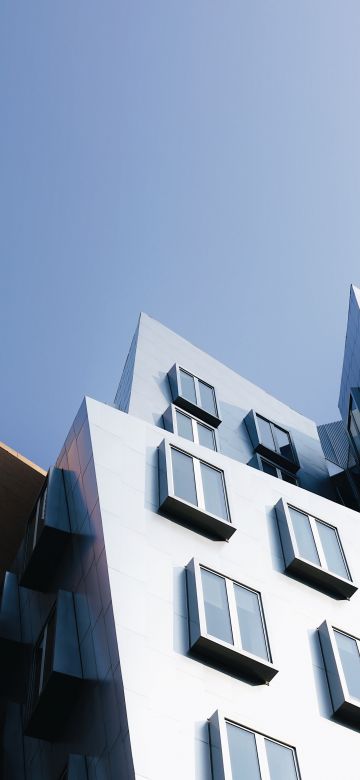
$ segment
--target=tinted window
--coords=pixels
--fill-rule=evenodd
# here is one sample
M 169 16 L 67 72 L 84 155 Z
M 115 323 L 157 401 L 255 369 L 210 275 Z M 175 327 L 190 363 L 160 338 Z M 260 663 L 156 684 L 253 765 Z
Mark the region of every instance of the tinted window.
M 316 522 L 317 529 L 319 533 L 328 569 L 331 571 L 344 578 L 349 579 L 349 576 L 344 561 L 340 547 L 336 529 L 333 528 L 321 522 L 317 521 Z
M 193 459 L 189 456 L 177 450 L 173 449 L 171 451 L 172 455 L 174 490 L 175 495 L 193 504 L 197 505 L 197 499 L 193 463 Z
M 197 403 L 196 398 L 194 377 L 186 372 L 182 369 L 180 369 L 181 387 L 181 392 L 184 398 L 195 404 Z
M 179 436 L 181 436 L 193 442 L 193 437 L 192 422 L 190 417 L 176 410 L 177 431 Z
M 258 656 L 267 660 L 268 656 L 261 616 L 258 595 L 254 592 L 234 583 L 235 598 L 242 645 L 243 649 Z
M 280 470 L 281 474 L 281 478 L 288 483 L 297 485 L 298 483 L 296 478 L 287 472 L 282 470 Z
M 259 426 L 261 443 L 266 447 L 270 449 L 275 450 L 275 446 L 270 423 L 263 418 L 258 416 L 257 418 L 258 426 Z
M 347 685 L 350 695 L 360 700 L 360 659 L 358 647 L 356 640 L 349 636 L 335 630 L 334 633 L 338 648 L 345 677 Z
M 280 428 L 276 426 L 274 426 L 278 449 L 281 454 L 288 459 L 292 460 L 293 456 L 292 449 L 289 436 L 287 432 Z
M 263 471 L 266 473 L 276 477 L 278 476 L 276 467 L 275 467 L 267 461 L 261 459 L 262 467 Z
M 233 644 L 233 639 L 231 627 L 228 603 L 226 589 L 225 579 L 215 574 L 204 569 L 201 569 L 201 573 L 203 589 L 207 632 L 213 636 L 219 639 L 227 642 Z
M 297 780 L 298 776 L 295 765 L 294 755 L 293 751 L 289 748 L 267 739 L 265 739 L 266 750 L 270 775 L 271 780 Z
M 216 405 L 215 407 L 214 389 L 210 386 L 198 379 L 200 395 L 200 404 L 202 408 L 212 414 L 217 415 Z
M 254 734 L 230 723 L 227 723 L 227 731 L 231 766 L 232 776 L 232 780 L 261 780 L 256 744 Z
M 295 534 L 297 544 L 300 556 L 309 561 L 320 566 L 320 562 L 311 528 L 310 522 L 307 515 L 293 508 L 289 507 L 289 509 Z
M 207 511 L 228 521 L 228 515 L 226 503 L 222 473 L 218 470 L 209 466 L 201 461 L 201 471 L 204 495 L 205 507 Z
M 215 438 L 213 430 L 206 426 L 198 422 L 198 431 L 199 443 L 204 446 L 205 446 L 214 450 L 216 449 L 215 444 Z

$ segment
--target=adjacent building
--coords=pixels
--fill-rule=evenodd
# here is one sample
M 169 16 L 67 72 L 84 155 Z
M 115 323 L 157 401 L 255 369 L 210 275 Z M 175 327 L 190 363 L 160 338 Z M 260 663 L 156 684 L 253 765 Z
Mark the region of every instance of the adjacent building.
M 146 315 L 141 314 L 113 406 L 85 398 L 67 436 L 65 443 L 29 515 L 25 535 L 5 578 L 0 621 L 0 652 L 8 651 L 0 671 L 5 708 L 2 731 L 2 768 L 4 780 L 86 780 L 253 780 L 357 779 L 360 723 L 360 529 L 357 478 L 360 395 L 359 291 L 352 287 L 340 404 L 343 421 L 320 427 Z

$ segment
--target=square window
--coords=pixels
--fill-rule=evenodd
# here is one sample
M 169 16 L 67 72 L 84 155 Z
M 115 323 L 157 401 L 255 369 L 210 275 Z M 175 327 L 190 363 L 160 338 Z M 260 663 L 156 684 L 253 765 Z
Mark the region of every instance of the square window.
M 245 422 L 254 450 L 260 455 L 268 459 L 274 466 L 292 473 L 296 473 L 300 466 L 295 447 L 290 432 L 280 426 L 276 423 L 267 419 L 253 410 L 251 410 L 245 418 Z M 287 478 L 281 475 L 283 479 Z
M 284 743 L 268 737 L 237 722 L 216 711 L 209 721 L 210 743 L 214 780 L 257 780 L 301 780 L 295 748 Z
M 236 530 L 231 523 L 225 480 L 223 471 L 215 466 L 171 445 L 165 439 L 159 447 L 159 482 L 160 502 L 159 509 L 163 512 L 191 527 L 201 531 L 214 538 L 228 540 Z
M 286 571 L 338 598 L 349 598 L 356 592 L 357 588 L 352 581 L 338 531 L 335 527 L 289 504 L 282 499 L 276 504 L 276 511 L 280 536 L 284 555 Z
M 189 629 L 191 650 L 200 657 L 214 662 L 239 677 L 255 682 L 268 682 L 278 673 L 272 663 L 260 593 L 204 566 L 194 559 L 187 565 L 187 587 L 189 611 Z
M 186 412 L 171 404 L 163 416 L 164 425 L 165 429 L 194 443 L 208 448 L 214 451 L 218 451 L 217 438 L 217 433 L 215 429 Z
M 215 427 L 219 425 L 221 421 L 219 414 L 219 410 L 214 387 L 208 383 L 194 375 L 177 364 L 175 364 L 171 369 L 168 374 L 173 402 L 178 406 L 191 414 L 195 415 L 203 421 Z
M 318 629 L 319 636 L 334 714 L 338 720 L 355 727 L 360 728 L 360 639 L 332 626 L 326 621 Z

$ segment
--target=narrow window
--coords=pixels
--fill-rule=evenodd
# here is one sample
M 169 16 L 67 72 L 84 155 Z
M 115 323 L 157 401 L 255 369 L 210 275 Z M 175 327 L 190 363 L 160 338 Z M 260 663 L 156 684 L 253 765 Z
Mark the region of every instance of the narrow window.
M 334 630 L 334 633 L 347 685 L 350 695 L 360 700 L 360 658 L 358 644 L 356 639 L 337 630 Z
M 230 757 L 232 776 L 232 780 L 261 780 L 258 755 L 256 745 L 255 734 L 231 723 L 227 723 L 227 733 Z
M 273 780 L 298 780 L 298 775 L 295 763 L 293 750 L 272 740 L 265 739 L 266 753 L 269 767 L 270 779 Z
M 231 627 L 228 601 L 227 596 L 225 579 L 205 569 L 201 569 L 201 573 L 203 590 L 207 632 L 211 635 L 223 641 L 233 644 L 233 637 Z
M 198 380 L 199 387 L 200 401 L 200 406 L 206 411 L 215 416 L 217 415 L 217 411 L 215 401 L 214 391 L 213 387 L 212 387 L 200 380 Z
M 205 507 L 207 511 L 225 520 L 228 520 L 228 514 L 225 495 L 222 472 L 200 461 L 202 481 L 204 496 Z
M 178 435 L 183 437 L 193 442 L 193 432 L 192 421 L 190 417 L 177 410 L 176 411 L 176 417 L 177 431 Z
M 194 377 L 190 374 L 182 369 L 180 369 L 181 386 L 181 390 L 182 394 L 187 400 L 196 405 L 197 403 Z
M 215 441 L 215 437 L 214 432 L 210 427 L 206 426 L 201 423 L 197 423 L 198 434 L 199 440 L 199 444 L 213 450 L 216 450 Z
M 272 450 L 276 450 L 274 439 L 271 428 L 270 422 L 259 416 L 257 416 L 257 419 L 260 431 L 261 443 L 266 447 Z
M 277 443 L 277 448 L 281 455 L 282 455 L 289 460 L 293 460 L 293 454 L 289 434 L 284 430 L 274 425 L 275 436 Z
M 278 477 L 278 469 L 270 463 L 267 461 L 261 458 L 260 461 L 261 459 L 262 470 L 266 473 L 272 476 L 277 477 Z
M 316 521 L 316 525 L 320 538 L 327 566 L 329 570 L 342 577 L 348 579 L 349 575 L 343 557 L 337 532 L 335 528 L 317 520 Z
M 320 566 L 320 561 L 316 547 L 309 519 L 307 515 L 291 507 L 289 507 L 291 517 L 297 544 L 300 556 L 313 563 Z
M 260 608 L 259 597 L 257 593 L 235 583 L 234 588 L 237 612 L 242 646 L 244 650 L 267 660 L 269 660 Z
M 174 484 L 174 491 L 176 496 L 197 506 L 197 497 L 195 481 L 193 461 L 192 457 L 172 448 L 172 457 Z

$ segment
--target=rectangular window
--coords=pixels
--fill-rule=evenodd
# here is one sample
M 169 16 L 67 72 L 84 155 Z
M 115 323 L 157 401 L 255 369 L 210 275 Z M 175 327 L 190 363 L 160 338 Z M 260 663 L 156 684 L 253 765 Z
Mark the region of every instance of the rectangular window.
M 330 571 L 337 575 L 346 579 L 350 579 L 350 577 L 337 529 L 293 507 L 289 506 L 290 514 L 300 555 L 307 560 Z
M 277 672 L 272 663 L 260 593 L 204 566 L 193 560 L 187 565 L 187 586 L 189 610 L 189 624 L 191 648 L 197 654 L 219 662 L 244 679 L 259 682 L 269 682 Z
M 261 443 L 267 448 L 281 455 L 288 460 L 294 460 L 294 453 L 289 433 L 274 423 L 266 419 L 259 415 L 256 415 L 260 433 Z
M 175 418 L 173 427 L 176 434 L 196 443 L 194 444 L 199 444 L 215 451 L 217 450 L 215 433 L 214 429 L 186 413 L 174 407 Z
M 170 444 L 167 440 L 163 440 L 158 449 L 159 477 L 159 511 L 195 530 L 205 533 L 209 538 L 215 539 L 228 540 L 237 529 L 231 522 L 224 472 L 216 466 L 202 460 Z
M 214 387 L 177 364 L 175 364 L 168 373 L 172 399 L 175 404 L 191 414 L 194 414 L 206 423 L 217 427 L 220 423 L 219 410 Z
M 215 773 L 214 780 L 221 778 L 225 780 L 300 780 L 300 775 L 295 748 L 252 730 L 229 719 L 224 719 L 217 711 L 210 719 L 210 740 L 211 748 L 218 752 L 214 763 Z M 220 762 L 218 761 L 220 748 Z
M 358 729 L 360 725 L 360 639 L 330 625 L 327 621 L 324 621 L 318 631 L 333 710 L 336 719 Z
M 279 529 L 286 567 L 286 571 L 332 595 L 343 598 L 349 598 L 355 593 L 357 589 L 352 580 L 337 528 L 280 499 L 276 507 Z
M 208 633 L 218 638 L 233 644 L 241 649 L 270 661 L 269 653 L 261 604 L 260 594 L 229 579 L 221 576 L 201 566 L 201 574 L 206 617 L 206 625 Z M 208 602 L 214 604 L 216 593 L 217 619 L 212 618 L 214 614 L 214 605 L 209 612 Z M 221 625 L 221 630 L 216 628 Z
M 334 633 L 348 690 L 350 695 L 360 701 L 360 665 L 359 640 L 338 630 L 334 629 Z
M 56 615 L 56 609 L 54 607 L 42 632 L 36 644 L 34 651 L 32 672 L 31 681 L 31 709 L 35 704 L 37 699 L 48 681 L 52 666 L 55 641 Z
M 208 512 L 229 522 L 229 516 L 223 475 L 222 471 L 171 446 L 171 450 L 174 485 L 174 492 L 176 496 L 204 509 Z
M 265 459 L 261 457 L 259 458 L 261 469 L 265 473 L 269 474 L 290 483 L 291 484 L 298 485 L 298 482 L 294 475 L 286 471 L 286 470 L 275 465 Z

